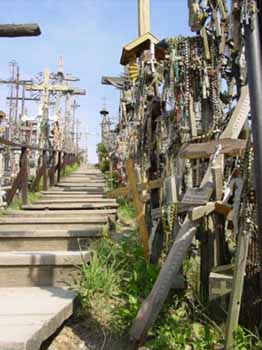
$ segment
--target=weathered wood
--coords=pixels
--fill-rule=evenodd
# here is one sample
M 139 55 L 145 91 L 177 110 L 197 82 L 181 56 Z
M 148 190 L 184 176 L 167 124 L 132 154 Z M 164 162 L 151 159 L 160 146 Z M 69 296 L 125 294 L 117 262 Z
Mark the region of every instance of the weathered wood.
M 180 152 L 179 154 L 181 158 L 194 159 L 210 158 L 211 155 L 215 153 L 217 145 L 221 145 L 222 147 L 220 154 L 224 154 L 224 155 L 229 157 L 242 156 L 244 155 L 247 143 L 247 140 L 233 139 L 226 139 L 219 140 L 212 140 L 208 142 L 196 144 L 194 143 L 186 145 Z
M 187 252 L 192 242 L 199 223 L 191 221 L 187 214 L 179 231 L 171 249 L 149 296 L 143 303 L 134 321 L 130 332 L 130 336 L 133 341 L 137 343 L 141 343 L 145 340 L 147 333 L 157 318 L 159 313 L 168 294 L 174 279 L 181 267 Z M 241 131 L 246 121 L 248 114 L 247 103 L 249 106 L 249 100 L 248 89 L 245 85 L 242 90 L 240 99 L 237 104 L 236 108 L 226 128 L 221 135 L 220 138 L 238 138 Z M 211 168 L 211 164 L 207 170 L 201 184 L 202 189 L 208 184 L 214 186 L 212 179 Z M 208 191 L 205 201 L 209 201 L 213 191 Z M 240 111 L 241 116 L 236 114 L 236 110 Z
M 49 178 L 50 186 L 54 186 L 55 184 L 55 180 L 56 164 L 56 156 L 57 152 L 55 150 L 52 155 L 52 166 L 49 172 Z
M 211 195 L 213 191 L 213 184 L 208 182 L 202 187 L 198 188 L 189 188 L 184 195 L 181 203 L 183 204 L 194 205 L 203 205 L 207 203 L 207 200 Z
M 57 171 L 57 182 L 59 182 L 61 177 L 61 171 L 62 163 L 61 165 L 62 161 L 62 153 L 60 150 L 58 153 L 58 162 L 56 167 Z
M 241 304 L 241 300 L 243 291 L 244 280 L 248 250 L 250 237 L 249 234 L 245 234 L 244 232 L 241 232 L 238 239 L 237 249 L 233 282 L 232 291 L 230 297 L 229 311 L 228 313 L 226 329 L 226 339 L 225 350 L 234 349 L 235 340 L 234 338 L 235 332 L 237 328 L 239 317 Z
M 207 216 L 215 210 L 215 202 L 208 202 L 206 205 L 200 206 L 190 209 L 189 213 L 189 218 L 193 221 L 198 220 L 204 217 L 205 216 Z
M 42 33 L 38 24 L 3 24 L 1 25 L 0 26 L 0 37 L 10 37 L 8 38 L 17 37 L 21 37 L 38 36 Z
M 139 190 L 138 192 L 137 183 L 134 167 L 134 162 L 132 159 L 128 159 L 126 165 L 128 177 L 128 188 L 129 188 L 131 193 L 132 193 L 133 202 L 136 213 L 136 218 L 140 235 L 140 238 L 143 244 L 145 256 L 147 260 L 149 256 L 149 236 L 146 223 L 144 214 L 143 205 L 140 199 Z
M 175 279 L 175 276 L 180 273 L 181 264 L 180 262 L 184 260 L 184 257 L 190 246 L 199 224 L 192 222 L 187 216 L 169 253 L 166 261 L 162 268 L 155 284 L 149 296 L 143 303 L 133 323 L 130 333 L 131 340 L 142 343 L 146 336 L 147 332 L 155 321 L 161 309 L 164 302 Z
M 223 189 L 223 185 L 224 165 L 224 155 L 220 153 L 211 168 L 212 175 L 215 188 L 215 196 L 216 200 L 220 200 L 222 199 Z
M 47 157 L 47 152 L 45 151 L 43 151 L 43 190 L 46 191 L 47 191 L 48 187 L 48 174 Z
M 12 185 L 11 189 L 7 192 L 7 196 L 6 200 L 8 205 L 11 203 L 16 193 L 16 192 L 20 185 L 21 183 L 22 171 L 20 168 L 20 170 Z
M 32 190 L 33 192 L 37 192 L 41 189 L 39 187 L 41 178 L 42 178 L 44 171 L 44 169 L 42 165 L 38 170 L 34 181 L 32 185 Z
M 27 166 L 28 168 L 27 154 L 27 150 L 26 148 L 22 148 L 21 161 L 21 191 L 22 205 L 27 205 L 28 203 L 28 186 L 27 179 L 28 173 Z

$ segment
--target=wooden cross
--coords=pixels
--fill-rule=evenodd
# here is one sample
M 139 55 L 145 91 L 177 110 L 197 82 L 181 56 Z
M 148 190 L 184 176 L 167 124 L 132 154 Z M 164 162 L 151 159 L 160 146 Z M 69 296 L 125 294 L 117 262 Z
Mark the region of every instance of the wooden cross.
M 86 94 L 85 90 L 76 89 L 67 85 L 68 84 L 50 84 L 50 74 L 49 69 L 46 68 L 44 72 L 44 78 L 43 83 L 37 85 L 29 84 L 31 85 L 26 85 L 26 90 L 29 91 L 38 91 L 42 92 L 42 118 L 45 123 L 47 123 L 48 119 L 48 111 L 50 94 L 54 92 L 56 93 L 61 92 L 65 94 L 67 93 L 70 94 L 84 95 Z M 45 126 L 44 135 L 44 136 L 47 141 L 48 137 L 48 128 L 49 127 Z
M 112 198 L 120 196 L 130 196 L 133 200 L 133 202 L 136 214 L 136 218 L 138 225 L 139 232 L 141 241 L 142 241 L 144 249 L 144 254 L 147 260 L 149 257 L 149 235 L 145 219 L 144 212 L 143 204 L 141 200 L 140 191 L 158 188 L 162 187 L 162 179 L 153 180 L 142 184 L 137 184 L 136 173 L 135 174 L 134 160 L 130 159 L 126 161 L 126 166 L 128 178 L 128 185 L 125 187 L 121 187 L 111 191 L 107 192 L 107 197 Z

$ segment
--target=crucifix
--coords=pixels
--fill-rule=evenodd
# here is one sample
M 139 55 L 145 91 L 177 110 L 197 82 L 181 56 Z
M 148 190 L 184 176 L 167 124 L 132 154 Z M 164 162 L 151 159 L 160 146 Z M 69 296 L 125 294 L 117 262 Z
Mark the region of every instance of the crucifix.
M 50 95 L 53 93 L 57 93 L 61 92 L 65 94 L 78 95 L 84 95 L 86 94 L 85 90 L 76 89 L 65 84 L 59 83 L 61 84 L 50 84 L 50 73 L 48 69 L 45 69 L 44 74 L 44 79 L 42 84 L 36 85 L 30 84 L 32 85 L 26 85 L 26 91 L 38 91 L 42 93 L 41 104 L 40 108 L 41 114 L 42 129 L 40 138 L 41 142 L 40 143 L 44 141 L 45 145 L 48 145 L 49 133 L 48 120 L 49 122 L 49 105 Z

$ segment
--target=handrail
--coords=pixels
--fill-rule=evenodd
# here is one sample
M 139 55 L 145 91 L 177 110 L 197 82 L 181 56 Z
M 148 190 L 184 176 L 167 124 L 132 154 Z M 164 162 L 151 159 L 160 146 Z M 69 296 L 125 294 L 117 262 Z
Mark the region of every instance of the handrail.
M 23 143 L 18 143 L 8 140 L 7 140 L 2 137 L 0 137 L 0 144 L 5 144 L 3 145 L 10 146 L 20 148 L 25 148 L 33 150 L 45 151 L 49 151 L 50 152 L 55 150 L 56 151 L 60 151 L 64 152 L 63 150 L 52 148 L 41 147 L 36 145 L 37 146 L 31 145 L 30 145 Z
M 36 176 L 31 188 L 35 192 L 39 191 L 39 187 L 42 176 L 43 178 L 43 188 L 46 192 L 49 186 L 53 186 L 60 181 L 61 174 L 64 174 L 66 165 L 70 165 L 77 161 L 78 157 L 76 153 L 69 153 L 63 150 L 52 148 L 45 148 L 37 146 L 30 145 L 23 143 L 18 143 L 7 140 L 0 136 L 0 144 L 17 148 L 21 148 L 21 153 L 19 167 L 19 171 L 16 177 L 13 182 L 12 187 L 7 192 L 7 196 L 6 200 L 8 205 L 11 203 L 18 189 L 22 190 L 21 191 L 22 205 L 28 204 L 28 160 L 27 156 L 28 154 L 28 150 L 36 150 L 41 151 L 37 164 L 38 164 L 38 168 L 36 174 Z M 47 155 L 48 151 L 51 155 L 51 167 L 48 166 L 48 160 Z

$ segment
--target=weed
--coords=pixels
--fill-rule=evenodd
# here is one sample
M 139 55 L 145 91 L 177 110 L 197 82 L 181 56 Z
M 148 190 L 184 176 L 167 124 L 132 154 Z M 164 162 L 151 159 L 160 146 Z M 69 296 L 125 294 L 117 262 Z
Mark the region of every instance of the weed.
M 126 220 L 133 220 L 135 217 L 135 210 L 131 203 L 129 202 L 128 201 L 128 200 L 122 197 L 121 197 L 117 199 L 117 201 L 119 206 L 118 209 L 118 214 L 119 218 L 125 221 Z

